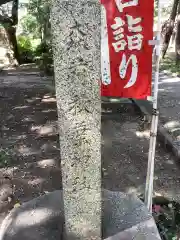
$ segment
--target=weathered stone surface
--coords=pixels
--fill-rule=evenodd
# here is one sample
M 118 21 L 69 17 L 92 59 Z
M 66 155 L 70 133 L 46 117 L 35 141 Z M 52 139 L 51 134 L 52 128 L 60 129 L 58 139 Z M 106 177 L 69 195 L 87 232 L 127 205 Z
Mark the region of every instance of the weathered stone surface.
M 0 240 L 18 240 L 22 239 L 31 240 L 62 240 L 64 219 L 63 208 L 63 200 L 62 191 L 55 191 L 28 202 L 18 208 L 14 209 L 4 221 L 0 229 Z M 139 240 L 160 240 L 160 238 L 156 226 L 152 217 L 148 212 L 143 203 L 133 195 L 129 195 L 119 192 L 113 192 L 104 190 L 102 195 L 103 197 L 102 231 L 102 238 L 106 240 L 130 240 L 134 239 Z M 89 239 L 94 239 L 90 237 Z
M 106 237 L 114 235 L 126 229 L 130 228 L 135 225 L 152 217 L 151 214 L 149 214 L 147 209 L 143 203 L 139 200 L 137 198 L 135 195 L 128 195 L 124 193 L 106 191 L 105 190 L 103 200 L 104 198 L 103 205 L 103 231 Z
M 100 1 L 96 0 L 87 1 L 83 0 L 76 1 L 72 0 L 57 0 L 52 2 L 51 20 L 53 37 L 55 78 L 56 82 L 56 90 L 59 120 L 61 159 L 62 164 L 64 196 L 66 223 L 68 239 L 70 238 L 73 231 L 78 239 L 95 239 L 100 239 L 101 235 L 101 154 L 101 139 L 100 130 L 101 112 L 100 89 L 99 85 L 100 73 Z M 72 238 L 77 239 L 74 235 Z
M 105 239 L 108 240 L 153 240 L 159 240 L 161 239 L 158 232 L 156 227 L 154 223 L 154 221 L 152 218 L 149 220 L 147 220 L 136 225 L 131 228 L 127 229 L 122 232 L 120 232 L 115 235 L 111 236 Z

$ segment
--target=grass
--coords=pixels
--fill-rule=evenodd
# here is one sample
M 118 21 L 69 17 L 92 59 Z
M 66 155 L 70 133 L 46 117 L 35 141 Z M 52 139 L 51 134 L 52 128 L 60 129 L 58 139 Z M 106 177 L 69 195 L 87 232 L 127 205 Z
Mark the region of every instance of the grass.
M 165 57 L 167 58 L 161 60 L 161 64 L 160 69 L 162 71 L 167 71 L 167 72 L 177 76 L 180 76 L 180 64 L 176 64 L 176 61 L 169 57 Z

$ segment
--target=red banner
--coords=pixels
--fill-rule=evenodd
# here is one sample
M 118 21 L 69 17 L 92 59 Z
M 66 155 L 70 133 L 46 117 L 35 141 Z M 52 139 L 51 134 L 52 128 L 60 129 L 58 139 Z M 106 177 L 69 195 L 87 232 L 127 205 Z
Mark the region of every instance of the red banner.
M 152 46 L 149 45 L 149 40 L 153 40 L 153 24 L 154 2 L 153 0 L 101 0 L 102 7 L 101 10 L 101 71 L 102 75 L 101 94 L 103 96 L 118 97 L 131 98 L 144 99 L 151 95 L 152 64 Z

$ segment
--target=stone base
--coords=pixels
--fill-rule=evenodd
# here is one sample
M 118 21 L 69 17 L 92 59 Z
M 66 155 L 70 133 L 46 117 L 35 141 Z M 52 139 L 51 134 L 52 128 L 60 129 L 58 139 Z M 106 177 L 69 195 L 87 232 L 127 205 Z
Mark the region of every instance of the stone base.
M 63 200 L 62 191 L 55 191 L 53 192 L 39 197 L 28 202 L 17 208 L 13 209 L 3 222 L 0 229 L 0 240 L 19 240 L 23 239 L 30 240 L 52 240 L 63 239 L 64 216 L 63 209 Z M 160 238 L 155 224 L 153 219 L 142 202 L 133 195 L 129 195 L 119 192 L 113 192 L 105 190 L 103 192 L 103 200 L 102 229 L 103 239 L 110 240 L 130 240 L 134 239 L 139 240 L 160 240 Z

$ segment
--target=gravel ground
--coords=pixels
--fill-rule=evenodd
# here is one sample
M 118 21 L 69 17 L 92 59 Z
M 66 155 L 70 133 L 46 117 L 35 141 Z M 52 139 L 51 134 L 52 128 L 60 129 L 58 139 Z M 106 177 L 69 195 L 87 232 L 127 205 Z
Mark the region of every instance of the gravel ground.
M 119 111 L 117 114 L 120 116 L 113 119 L 109 118 L 102 118 L 102 153 L 103 177 L 103 184 L 106 189 L 117 190 L 127 192 L 133 192 L 142 193 L 144 190 L 146 177 L 149 143 L 149 124 L 143 124 L 142 120 L 131 104 L 124 104 L 123 106 L 119 105 Z M 175 161 L 171 153 L 167 152 L 158 144 L 157 145 L 156 150 L 154 183 L 155 193 L 158 194 L 175 199 L 180 200 L 180 188 L 177 187 L 180 180 L 180 166 Z

